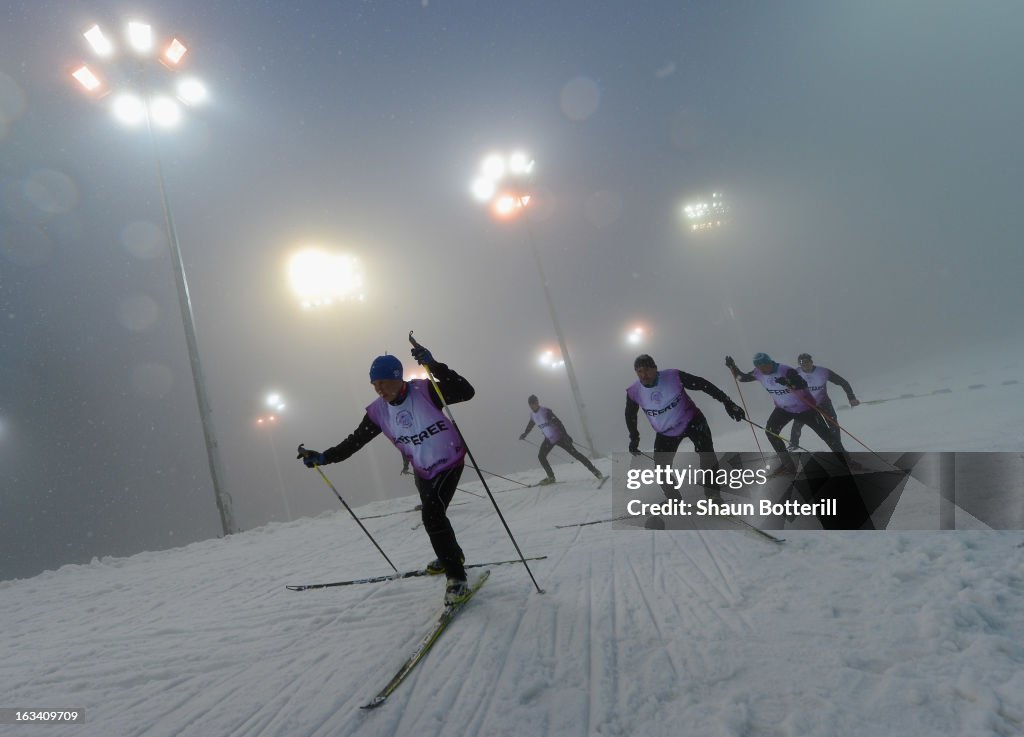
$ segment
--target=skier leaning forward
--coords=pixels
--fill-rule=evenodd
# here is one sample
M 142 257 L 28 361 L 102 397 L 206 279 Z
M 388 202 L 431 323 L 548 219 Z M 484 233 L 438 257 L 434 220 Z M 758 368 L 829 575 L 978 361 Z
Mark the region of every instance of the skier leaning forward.
M 807 383 L 794 368 L 777 362 L 765 353 L 759 352 L 753 358 L 754 370 L 750 372 L 741 372 L 731 356 L 726 356 L 725 364 L 739 382 L 759 382 L 769 393 L 775 406 L 765 425 L 765 435 L 782 462 L 772 475 L 796 472 L 796 463 L 787 451 L 786 443 L 780 434 L 783 428 L 792 420 L 798 420 L 811 429 L 823 440 L 833 453 L 839 466 L 844 469 L 849 468 L 845 450 L 838 432 L 834 432 L 825 418 L 818 409 L 816 401 L 810 392 Z
M 399 359 L 392 355 L 381 355 L 373 361 L 368 376 L 379 398 L 366 407 L 366 413 L 356 430 L 339 444 L 322 452 L 306 450 L 302 459 L 307 468 L 344 461 L 378 435 L 383 432 L 411 463 L 422 505 L 422 520 L 437 559 L 426 566 L 429 573 L 447 573 L 445 605 L 458 603 L 469 597 L 463 554 L 446 513 L 463 471 L 466 450 L 457 430 L 442 411 L 443 403 L 427 379 L 403 380 L 403 368 Z M 413 357 L 432 372 L 446 401 L 451 404 L 469 400 L 476 394 L 469 382 L 447 366 L 434 360 L 429 350 L 419 346 L 412 349 Z
M 546 474 L 546 478 L 539 482 L 539 485 L 548 485 L 556 482 L 555 476 L 547 458 L 552 449 L 556 446 L 560 447 L 578 461 L 600 481 L 605 477 L 582 453 L 575 448 L 573 440 L 566 430 L 562 422 L 550 408 L 540 405 L 537 395 L 529 395 L 528 402 L 531 412 L 530 420 L 523 433 L 518 438 L 524 441 L 534 426 L 539 427 L 544 437 L 538 455 L 538 459 Z
M 643 354 L 635 358 L 634 365 L 637 381 L 627 388 L 625 419 L 630 439 L 629 452 L 634 455 L 640 455 L 637 421 L 639 410 L 643 410 L 656 434 L 654 445 L 655 463 L 660 466 L 670 465 L 683 438 L 690 438 L 700 458 L 702 470 L 716 474 L 719 468 L 710 427 L 705 416 L 688 395 L 687 390 L 703 391 L 723 404 L 729 417 L 738 422 L 746 418 L 743 409 L 737 405 L 721 390 L 706 379 L 675 369 L 659 370 L 651 355 Z M 661 486 L 667 499 L 680 498 L 679 492 L 669 483 Z M 705 494 L 711 498 L 718 498 L 718 483 L 705 483 Z

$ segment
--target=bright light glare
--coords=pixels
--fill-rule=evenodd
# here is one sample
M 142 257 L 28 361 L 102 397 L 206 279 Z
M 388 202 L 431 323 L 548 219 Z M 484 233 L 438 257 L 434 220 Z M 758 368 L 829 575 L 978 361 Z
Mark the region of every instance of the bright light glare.
M 83 34 L 86 39 L 95 53 L 100 56 L 110 56 L 113 52 L 113 45 L 106 37 L 98 25 L 94 25 Z
M 510 172 L 515 175 L 521 175 L 530 173 L 534 165 L 534 161 L 530 159 L 526 153 L 518 151 L 510 155 L 508 163 L 508 167 Z
M 645 339 L 645 330 L 641 327 L 637 326 L 630 330 L 626 337 L 627 342 L 633 345 L 638 345 Z
M 187 51 L 187 47 L 175 37 L 164 52 L 163 57 L 169 64 L 176 66 L 184 56 Z
M 493 200 L 493 211 L 496 216 L 500 218 L 509 218 L 514 216 L 530 202 L 530 196 L 526 195 L 502 194 Z
M 114 98 L 112 105 L 112 111 L 116 119 L 120 122 L 126 125 L 132 126 L 140 124 L 145 118 L 146 113 L 144 104 L 141 98 L 134 94 L 124 93 Z
M 93 92 L 101 87 L 102 83 L 99 79 L 88 67 L 84 65 L 71 74 L 82 86 L 87 92 Z
M 499 154 L 491 154 L 484 159 L 481 165 L 481 171 L 484 177 L 497 181 L 501 179 L 505 174 L 506 166 L 504 158 Z
M 172 99 L 168 97 L 159 97 L 152 100 L 150 107 L 150 111 L 153 121 L 162 127 L 172 127 L 178 124 L 182 117 L 181 107 Z
M 303 307 L 329 306 L 336 300 L 363 300 L 363 276 L 358 261 L 352 256 L 330 253 L 317 249 L 308 249 L 294 255 L 289 262 L 288 271 L 291 287 L 299 298 Z
M 182 80 L 178 83 L 177 90 L 178 98 L 187 105 L 195 105 L 204 102 L 207 98 L 207 91 L 204 85 L 196 78 L 189 77 Z
M 472 184 L 472 191 L 473 195 L 478 201 L 485 202 L 489 201 L 494 196 L 496 189 L 495 181 L 489 178 L 481 176 L 476 179 Z
M 529 202 L 529 197 L 523 194 L 521 190 L 525 189 L 524 179 L 533 169 L 535 162 L 524 151 L 516 151 L 507 156 L 500 153 L 490 153 L 482 160 L 479 174 L 470 187 L 475 199 L 491 206 L 494 215 L 500 218 L 509 218 Z
M 556 356 L 555 352 L 551 350 L 546 350 L 538 356 L 538 362 L 542 367 L 550 369 L 557 369 L 563 367 L 565 363 L 564 360 Z
M 149 24 L 133 21 L 128 24 L 128 35 L 129 43 L 135 51 L 142 53 L 147 53 L 152 50 L 153 44 L 152 28 Z
M 691 231 L 704 230 L 720 227 L 723 223 L 723 219 L 727 214 L 727 208 L 720 192 L 714 192 L 710 202 L 698 201 L 689 203 L 683 206 L 682 211 L 689 223 Z

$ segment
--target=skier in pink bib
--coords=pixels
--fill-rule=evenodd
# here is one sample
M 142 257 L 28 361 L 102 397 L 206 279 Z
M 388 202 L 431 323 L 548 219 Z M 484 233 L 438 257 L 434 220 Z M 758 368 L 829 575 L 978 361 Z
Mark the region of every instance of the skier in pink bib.
M 739 370 L 731 356 L 726 356 L 725 364 L 739 382 L 759 382 L 770 395 L 775 406 L 765 425 L 767 439 L 778 454 L 782 463 L 776 473 L 794 473 L 797 466 L 787 451 L 787 446 L 780 433 L 789 422 L 797 419 L 814 431 L 831 449 L 842 467 L 848 467 L 844 449 L 838 433 L 833 433 L 828 423 L 817 408 L 817 402 L 808 389 L 807 383 L 794 368 L 774 361 L 767 353 L 759 352 L 753 357 L 754 371 L 744 373 Z
M 303 462 L 309 468 L 344 461 L 382 432 L 397 447 L 412 466 L 422 505 L 422 521 L 437 558 L 426 566 L 429 573 L 447 573 L 446 604 L 458 603 L 469 597 L 463 554 L 446 513 L 462 474 L 466 450 L 458 431 L 442 411 L 443 403 L 427 379 L 403 380 L 403 365 L 394 355 L 381 355 L 371 363 L 369 377 L 378 398 L 368 406 L 360 425 L 341 443 L 322 452 L 304 449 Z M 466 401 L 474 397 L 475 391 L 468 381 L 442 363 L 435 361 L 428 349 L 418 346 L 412 350 L 413 357 L 432 372 L 446 401 L 450 404 Z
M 604 478 L 602 474 L 585 455 L 575 448 L 573 440 L 569 435 L 561 421 L 550 408 L 540 405 L 537 395 L 530 395 L 527 402 L 531 412 L 530 421 L 519 438 L 524 441 L 534 426 L 539 427 L 544 437 L 538 455 L 538 459 L 546 474 L 546 478 L 539 482 L 539 486 L 555 483 L 555 477 L 547 458 L 551 450 L 556 446 L 561 448 L 578 461 L 600 481 Z

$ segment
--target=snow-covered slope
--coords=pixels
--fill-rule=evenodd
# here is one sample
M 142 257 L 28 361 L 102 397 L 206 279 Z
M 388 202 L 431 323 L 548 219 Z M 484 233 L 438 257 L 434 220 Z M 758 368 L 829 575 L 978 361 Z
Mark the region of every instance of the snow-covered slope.
M 498 478 L 490 484 L 525 554 L 548 556 L 530 565 L 546 594 L 538 594 L 520 564 L 494 568 L 490 579 L 411 677 L 379 711 L 358 709 L 384 684 L 421 636 L 441 604 L 443 578 L 425 578 L 297 593 L 284 586 L 389 572 L 388 566 L 345 511 L 128 559 L 106 559 L 0 585 L 0 707 L 84 709 L 84 723 L 72 727 L 0 726 L 0 733 L 115 736 L 317 737 L 355 735 L 689 735 L 784 735 L 1005 736 L 1024 733 L 1024 534 L 973 529 L 942 532 L 816 532 L 787 530 L 781 547 L 739 531 L 613 530 L 610 524 L 558 528 L 612 515 L 610 484 L 599 491 L 578 463 L 555 467 L 564 484 L 528 490 Z M 1009 411 L 999 411 L 1022 386 L 995 386 L 867 406 L 840 414 L 856 435 L 890 449 L 920 437 L 918 448 L 956 447 L 968 438 L 1020 433 Z M 361 507 L 365 523 L 400 569 L 419 567 L 433 556 L 410 497 Z M 459 493 L 450 514 L 470 563 L 516 557 L 488 499 Z M 934 515 L 920 491 L 902 498 L 893 518 L 910 528 L 918 515 Z M 738 426 L 720 435 L 718 447 L 752 447 L 751 435 Z M 463 488 L 480 495 L 481 486 L 467 469 Z M 344 466 L 326 468 L 335 479 L 344 478 Z

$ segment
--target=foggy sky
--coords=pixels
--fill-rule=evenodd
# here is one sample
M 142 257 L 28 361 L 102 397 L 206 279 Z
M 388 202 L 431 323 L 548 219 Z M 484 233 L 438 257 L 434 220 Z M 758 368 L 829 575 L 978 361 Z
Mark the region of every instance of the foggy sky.
M 276 454 L 293 517 L 337 509 L 337 499 L 293 457 L 299 441 L 319 450 L 344 440 L 374 396 L 366 375 L 371 358 L 387 350 L 408 360 L 408 330 L 477 387 L 477 398 L 454 409 L 480 465 L 499 474 L 536 465 L 535 449 L 516 440 L 528 421 L 526 395 L 536 393 L 583 439 L 564 374 L 541 371 L 534 357 L 555 340 L 523 222 L 495 223 L 469 196 L 469 183 L 485 152 L 524 146 L 537 158 L 537 201 L 530 222 L 574 361 L 599 451 L 624 450 L 623 396 L 638 350 L 734 390 L 722 359 L 728 352 L 744 365 L 757 350 L 791 362 L 805 349 L 854 382 L 878 369 L 1021 337 L 1022 113 L 1019 3 L 675 2 L 424 2 L 178 2 L 140 7 L 159 35 L 180 35 L 191 46 L 190 64 L 211 89 L 211 101 L 172 132 L 156 135 L 188 277 L 213 416 L 237 521 L 246 530 L 285 515 L 272 453 Z M 123 7 L 42 1 L 7 5 L 0 18 L 0 577 L 25 576 L 66 563 L 177 545 L 220 534 L 163 225 L 153 152 L 145 133 L 121 128 L 102 106 L 79 95 L 66 73 L 89 56 L 80 34 L 95 21 L 114 33 Z M 300 310 L 284 279 L 285 258 L 298 247 L 313 244 L 350 251 L 369 273 L 366 304 L 313 314 Z M 380 438 L 347 462 L 325 469 L 351 504 L 415 492 L 394 448 Z M 678 212 L 683 201 L 725 191 L 732 210 L 727 227 L 701 238 L 686 232 Z M 289 408 L 271 439 L 253 426 L 269 388 L 283 392 Z M 637 320 L 649 324 L 653 337 L 640 349 L 622 344 L 623 332 Z M 729 422 L 712 399 L 697 395 L 715 430 Z

